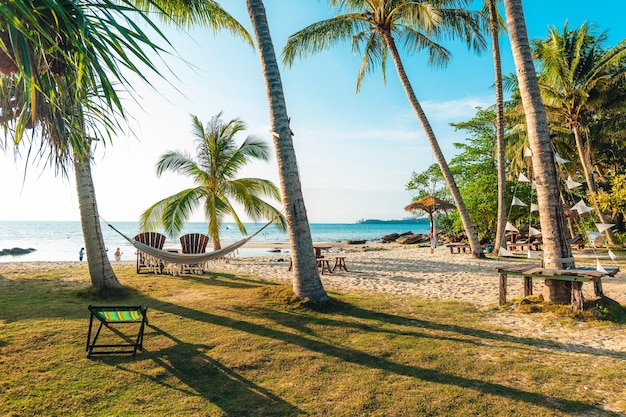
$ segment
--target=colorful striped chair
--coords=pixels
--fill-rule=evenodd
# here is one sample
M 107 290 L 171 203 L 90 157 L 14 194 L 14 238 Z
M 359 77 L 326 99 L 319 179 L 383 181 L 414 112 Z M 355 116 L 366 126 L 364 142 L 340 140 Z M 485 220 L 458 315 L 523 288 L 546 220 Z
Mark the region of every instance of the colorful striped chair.
M 91 314 L 90 318 L 86 349 L 88 358 L 92 355 L 105 354 L 130 354 L 135 355 L 138 350 L 143 350 L 143 336 L 145 325 L 148 325 L 147 312 L 147 307 L 137 306 L 95 306 L 89 305 L 88 308 Z M 118 325 L 134 325 L 137 330 L 137 335 L 133 334 L 124 333 L 117 329 L 112 327 Z M 103 328 L 109 328 L 111 334 L 107 334 L 105 342 L 101 344 L 96 344 Z M 127 343 L 112 343 L 109 339 L 114 338 L 113 335 L 123 339 Z M 99 325 L 94 335 L 93 339 L 91 338 L 94 322 L 94 318 L 99 321 Z

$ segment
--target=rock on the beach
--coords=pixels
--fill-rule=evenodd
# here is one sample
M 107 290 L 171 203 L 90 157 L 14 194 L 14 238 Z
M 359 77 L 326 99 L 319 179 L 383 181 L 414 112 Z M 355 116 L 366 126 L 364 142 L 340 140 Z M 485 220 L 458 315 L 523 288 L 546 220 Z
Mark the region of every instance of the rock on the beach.
M 26 248 L 28 249 L 15 247 L 11 249 L 4 249 L 0 252 L 0 256 L 5 255 L 22 255 L 34 252 L 37 249 L 31 248 Z
M 410 234 L 412 235 L 407 235 L 399 237 L 395 242 L 401 244 L 408 244 L 423 243 L 428 241 L 429 239 L 428 235 L 420 234 Z
M 389 234 L 382 237 L 381 240 L 382 243 L 388 243 L 393 242 L 401 236 L 397 233 L 391 233 L 393 234 Z

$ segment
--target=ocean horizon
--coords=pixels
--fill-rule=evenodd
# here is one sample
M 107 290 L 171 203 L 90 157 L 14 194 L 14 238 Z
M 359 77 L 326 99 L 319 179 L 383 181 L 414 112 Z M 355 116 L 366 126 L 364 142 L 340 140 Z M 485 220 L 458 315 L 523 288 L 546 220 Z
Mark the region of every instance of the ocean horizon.
M 22 255 L 0 255 L 0 262 L 65 261 L 78 261 L 78 252 L 84 245 L 80 221 L 0 221 L 0 250 L 18 248 L 32 248 L 36 251 Z M 413 223 L 400 222 L 324 223 L 310 223 L 313 242 L 325 243 L 344 242 L 350 240 L 364 240 L 368 242 L 380 241 L 383 236 L 393 233 L 428 233 L 429 228 L 428 219 L 418 219 Z M 238 256 L 246 257 L 253 256 L 278 256 L 282 254 L 267 251 L 277 244 L 289 242 L 288 234 L 277 229 L 275 225 L 271 225 L 250 241 L 256 243 L 254 248 L 239 248 Z M 135 260 L 135 249 L 124 238 L 105 223 L 101 222 L 103 236 L 111 261 L 115 250 L 119 247 L 122 253 L 122 261 Z M 222 243 L 231 243 L 240 240 L 244 237 L 236 227 L 235 223 L 225 223 L 219 235 Z M 127 237 L 132 238 L 139 232 L 138 222 L 108 222 Z M 207 233 L 207 224 L 203 222 L 188 222 L 180 235 L 187 233 Z M 264 223 L 244 223 L 249 235 L 260 229 Z M 173 238 L 168 236 L 164 247 L 180 247 L 178 236 Z

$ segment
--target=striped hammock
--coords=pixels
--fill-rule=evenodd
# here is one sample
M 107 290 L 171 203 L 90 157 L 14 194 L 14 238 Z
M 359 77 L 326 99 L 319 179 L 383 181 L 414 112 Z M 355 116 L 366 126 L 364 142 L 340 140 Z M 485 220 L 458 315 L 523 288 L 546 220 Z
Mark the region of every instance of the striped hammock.
M 194 264 L 201 263 L 221 258 L 243 246 L 249 241 L 275 221 L 273 219 L 251 235 L 222 249 L 216 251 L 194 254 L 184 254 L 171 252 L 153 247 L 134 240 L 126 236 L 114 227 L 108 223 L 106 224 L 119 234 L 133 246 L 138 250 L 156 258 L 170 263 L 179 264 Z

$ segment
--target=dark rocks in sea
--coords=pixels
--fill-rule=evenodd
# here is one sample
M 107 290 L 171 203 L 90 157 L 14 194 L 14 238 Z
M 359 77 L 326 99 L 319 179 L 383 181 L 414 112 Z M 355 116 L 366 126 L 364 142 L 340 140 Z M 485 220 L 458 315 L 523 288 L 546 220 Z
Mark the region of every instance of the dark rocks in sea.
M 15 247 L 11 249 L 4 249 L 0 252 L 0 256 L 7 255 L 22 255 L 31 253 L 37 250 L 33 248 L 26 248 L 28 249 Z

